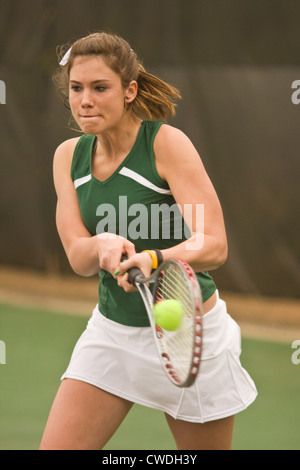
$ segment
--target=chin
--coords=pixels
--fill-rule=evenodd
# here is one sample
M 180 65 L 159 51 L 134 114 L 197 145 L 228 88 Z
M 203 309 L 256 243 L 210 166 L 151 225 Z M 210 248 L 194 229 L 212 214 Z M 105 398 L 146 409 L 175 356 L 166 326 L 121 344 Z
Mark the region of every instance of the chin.
M 90 123 L 85 123 L 80 122 L 79 125 L 82 131 L 87 134 L 97 135 L 97 134 L 101 133 L 102 129 L 101 126 Z

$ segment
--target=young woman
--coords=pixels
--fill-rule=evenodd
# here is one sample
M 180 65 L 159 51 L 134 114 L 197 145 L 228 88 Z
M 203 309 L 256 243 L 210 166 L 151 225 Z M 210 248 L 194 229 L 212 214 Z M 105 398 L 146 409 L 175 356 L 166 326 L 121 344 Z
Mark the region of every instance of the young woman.
M 221 207 L 214 188 L 192 143 L 181 131 L 166 124 L 166 117 L 175 113 L 174 99 L 181 97 L 176 89 L 145 71 L 127 42 L 118 36 L 105 33 L 96 33 L 76 41 L 64 56 L 55 81 L 57 88 L 68 96 L 72 115 L 82 132 L 83 136 L 63 142 L 56 151 L 54 161 L 54 178 L 57 195 L 57 228 L 71 266 L 78 275 L 91 276 L 99 272 L 99 300 L 86 329 L 76 346 L 51 410 L 41 443 L 41 449 L 103 449 L 135 402 L 164 411 L 178 449 L 231 449 L 234 416 L 254 401 L 257 393 L 253 382 L 240 363 L 240 329 L 226 311 L 226 304 L 220 299 L 212 277 L 206 272 L 217 268 L 225 262 L 227 255 L 227 243 Z M 152 271 L 153 259 L 146 250 L 156 250 L 160 259 L 180 258 L 188 262 L 197 273 L 204 297 L 204 347 L 200 374 L 194 386 L 183 390 L 173 385 L 162 370 L 153 340 L 146 313 L 139 295 L 129 284 L 126 271 L 136 265 L 147 275 Z M 204 227 L 196 213 L 199 206 L 204 208 Z M 154 216 L 154 208 L 164 209 L 158 218 Z M 129 259 L 120 264 L 123 253 Z M 182 224 L 178 230 L 178 219 Z

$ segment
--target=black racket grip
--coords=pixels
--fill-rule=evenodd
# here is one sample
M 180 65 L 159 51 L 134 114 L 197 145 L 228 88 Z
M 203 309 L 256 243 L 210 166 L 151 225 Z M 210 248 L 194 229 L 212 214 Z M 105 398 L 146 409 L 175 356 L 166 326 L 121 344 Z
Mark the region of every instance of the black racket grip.
M 136 287 L 136 280 L 138 276 L 144 277 L 143 273 L 142 272 L 139 268 L 133 267 L 128 270 L 128 277 L 129 283 Z M 127 260 L 127 257 L 124 255 L 122 255 L 121 259 L 121 263 L 122 262 Z
M 129 283 L 136 287 L 136 281 L 138 277 L 144 277 L 144 276 L 142 272 L 139 268 L 134 267 L 128 270 L 128 277 Z

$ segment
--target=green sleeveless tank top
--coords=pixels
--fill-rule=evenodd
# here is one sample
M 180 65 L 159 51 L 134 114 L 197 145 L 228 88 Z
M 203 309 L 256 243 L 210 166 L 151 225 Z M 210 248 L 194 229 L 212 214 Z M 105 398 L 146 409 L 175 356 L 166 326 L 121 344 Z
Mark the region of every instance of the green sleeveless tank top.
M 153 142 L 158 131 L 163 122 L 143 121 L 134 145 L 129 153 L 114 173 L 104 181 L 97 180 L 92 173 L 92 158 L 97 136 L 91 135 L 83 135 L 79 140 L 75 149 L 72 162 L 71 175 L 77 194 L 82 218 L 85 225 L 92 236 L 105 232 L 114 233 L 120 235 L 134 243 L 137 252 L 147 249 L 164 249 L 178 244 L 187 239 L 190 235 L 166 181 L 161 178 L 156 169 L 153 148 Z M 142 301 L 138 292 L 128 293 L 118 286 L 113 276 L 104 270 L 99 271 L 99 311 L 108 318 L 119 323 L 130 326 L 149 326 L 149 321 Z M 206 272 L 196 273 L 202 289 L 203 301 L 207 300 L 217 289 L 211 276 Z

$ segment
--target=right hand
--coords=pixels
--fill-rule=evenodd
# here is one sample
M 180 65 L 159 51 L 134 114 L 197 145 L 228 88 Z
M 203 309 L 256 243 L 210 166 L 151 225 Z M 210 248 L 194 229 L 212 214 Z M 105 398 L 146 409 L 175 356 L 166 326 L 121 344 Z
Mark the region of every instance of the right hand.
M 128 259 L 136 253 L 134 244 L 128 240 L 118 235 L 110 233 L 103 233 L 98 235 L 97 234 L 98 244 L 97 242 L 98 256 L 100 269 L 106 270 L 110 273 L 116 278 L 114 274 L 120 264 L 120 260 L 124 254 Z

